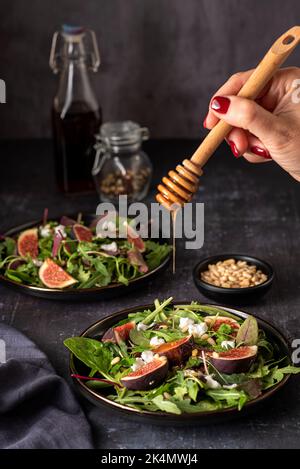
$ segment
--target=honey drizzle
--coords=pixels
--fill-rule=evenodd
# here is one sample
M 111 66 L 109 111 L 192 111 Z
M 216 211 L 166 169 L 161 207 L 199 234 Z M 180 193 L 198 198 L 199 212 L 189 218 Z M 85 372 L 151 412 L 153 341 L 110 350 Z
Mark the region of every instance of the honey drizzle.
M 171 213 L 172 233 L 172 273 L 175 274 L 176 272 L 176 222 L 177 214 L 181 207 L 178 207 L 174 209 L 171 209 Z

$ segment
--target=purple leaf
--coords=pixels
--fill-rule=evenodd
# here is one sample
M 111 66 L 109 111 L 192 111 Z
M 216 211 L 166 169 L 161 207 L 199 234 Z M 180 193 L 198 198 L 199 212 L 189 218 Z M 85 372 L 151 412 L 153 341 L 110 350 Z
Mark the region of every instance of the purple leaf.
M 128 251 L 127 255 L 130 263 L 131 264 L 138 267 L 139 272 L 143 273 L 147 273 L 149 269 L 142 255 L 139 250 L 136 249 L 136 247 L 133 247 L 132 249 Z
M 72 226 L 77 223 L 76 221 L 66 216 L 62 216 L 60 220 L 60 224 L 64 226 Z
M 58 253 L 61 243 L 63 239 L 63 234 L 59 231 L 55 234 L 53 242 L 52 254 L 52 257 L 56 257 Z

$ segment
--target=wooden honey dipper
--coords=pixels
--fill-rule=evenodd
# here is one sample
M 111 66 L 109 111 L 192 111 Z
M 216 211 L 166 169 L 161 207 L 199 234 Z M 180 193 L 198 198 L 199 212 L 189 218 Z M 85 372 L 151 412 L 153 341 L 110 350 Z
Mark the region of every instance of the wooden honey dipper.
M 181 206 L 190 201 L 197 190 L 199 186 L 199 178 L 203 173 L 202 168 L 232 129 L 232 126 L 225 122 L 220 120 L 216 126 L 212 129 L 194 153 L 190 159 L 185 159 L 182 164 L 177 166 L 175 171 L 169 171 L 169 177 L 164 177 L 158 187 L 159 192 L 156 196 L 156 200 L 167 208 L 172 209 L 175 204 Z M 282 35 L 272 46 L 237 95 L 254 101 L 280 67 L 300 42 L 300 26 L 295 26 Z

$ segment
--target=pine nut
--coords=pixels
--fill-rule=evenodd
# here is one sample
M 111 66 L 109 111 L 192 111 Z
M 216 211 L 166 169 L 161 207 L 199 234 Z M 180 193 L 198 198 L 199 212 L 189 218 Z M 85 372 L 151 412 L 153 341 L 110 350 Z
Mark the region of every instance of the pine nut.
M 249 265 L 246 261 L 230 259 L 227 259 L 223 261 L 219 261 L 215 264 L 209 264 L 207 270 L 201 273 L 201 279 L 207 283 L 224 288 L 243 288 L 256 286 L 266 281 L 268 277 L 254 265 Z
M 116 364 L 120 361 L 120 357 L 117 356 L 111 360 L 111 365 L 115 365 Z

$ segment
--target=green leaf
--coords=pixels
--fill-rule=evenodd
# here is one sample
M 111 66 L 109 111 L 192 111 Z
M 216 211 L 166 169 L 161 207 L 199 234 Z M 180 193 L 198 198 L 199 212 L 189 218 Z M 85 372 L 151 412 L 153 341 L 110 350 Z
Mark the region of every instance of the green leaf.
M 239 401 L 241 397 L 242 397 L 246 394 L 244 392 L 237 389 L 228 390 L 220 388 L 221 389 L 211 389 L 206 391 L 206 394 L 212 398 L 217 401 L 221 401 L 225 400 L 226 401 L 230 404 L 235 403 L 235 401 Z
M 192 404 L 190 399 L 184 399 L 184 400 L 176 402 L 177 408 L 178 406 L 180 410 L 185 413 L 189 413 L 208 412 L 217 410 L 221 408 L 221 404 L 219 402 L 215 402 L 208 399 L 202 399 L 198 402 L 194 404 L 195 403 Z
M 152 401 L 160 410 L 178 415 L 181 414 L 181 411 L 177 405 L 169 400 L 164 399 L 162 395 L 159 395 L 152 399 Z
M 154 309 L 149 315 L 144 318 L 143 323 L 147 325 L 148 324 L 152 323 L 153 320 L 155 320 L 156 315 L 160 313 L 166 306 L 170 304 L 173 299 L 173 297 L 170 297 Z
M 135 345 L 147 348 L 151 347 L 150 346 L 150 340 L 146 338 L 142 332 L 143 331 L 138 331 L 137 328 L 134 328 L 130 330 L 129 335 L 130 339 Z
M 284 375 L 289 374 L 296 374 L 300 373 L 300 368 L 289 365 L 289 366 L 284 367 L 282 368 L 278 368 L 278 366 L 275 367 L 270 370 L 269 374 L 265 375 L 263 379 L 263 389 L 265 390 L 270 388 L 274 386 L 280 382 L 284 377 Z
M 149 240 L 145 242 L 146 251 L 146 255 L 145 256 L 147 265 L 150 271 L 158 267 L 169 254 L 172 250 L 171 246 L 167 244 L 160 244 Z
M 14 255 L 16 247 L 16 243 L 14 239 L 9 237 L 6 237 L 3 243 L 4 246 L 6 250 L 6 256 Z
M 91 274 L 90 271 L 84 270 L 83 266 L 81 265 L 80 265 L 77 276 L 77 278 L 80 282 L 84 283 L 88 281 L 90 277 Z
M 82 337 L 73 337 L 65 340 L 64 345 L 81 361 L 91 369 L 91 375 L 93 375 L 97 372 L 101 373 L 105 377 L 110 380 L 115 381 L 109 374 L 109 370 L 111 366 L 111 362 L 113 355 L 109 348 L 107 344 L 100 342 L 96 340 Z
M 174 390 L 174 395 L 175 399 L 180 400 L 182 400 L 187 393 L 188 393 L 188 390 L 186 386 L 176 386 Z
M 188 394 L 191 399 L 195 402 L 197 401 L 197 397 L 199 389 L 199 387 L 197 383 L 193 380 L 189 379 L 187 380 L 186 381 L 187 388 L 188 390 Z
M 252 316 L 248 316 L 246 320 L 244 321 L 239 329 L 236 337 L 236 341 L 239 346 L 241 344 L 249 346 L 256 345 L 258 341 L 258 325 L 256 319 Z

